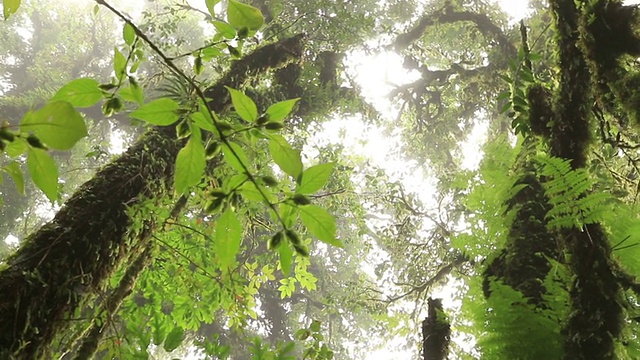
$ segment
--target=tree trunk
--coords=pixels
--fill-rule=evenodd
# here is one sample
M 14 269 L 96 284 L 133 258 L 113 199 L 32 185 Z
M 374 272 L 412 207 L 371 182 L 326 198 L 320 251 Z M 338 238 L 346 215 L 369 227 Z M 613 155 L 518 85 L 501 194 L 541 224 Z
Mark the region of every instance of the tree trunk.
M 423 360 L 443 360 L 447 358 L 451 332 L 450 324 L 444 312 L 441 299 L 436 299 L 428 298 L 428 317 L 422 323 L 423 347 Z

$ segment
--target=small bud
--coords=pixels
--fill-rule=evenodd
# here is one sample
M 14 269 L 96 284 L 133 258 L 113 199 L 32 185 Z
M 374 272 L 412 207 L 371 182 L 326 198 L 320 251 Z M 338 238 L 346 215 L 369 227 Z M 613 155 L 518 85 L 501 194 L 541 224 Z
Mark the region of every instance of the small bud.
M 112 97 L 105 102 L 102 107 L 102 111 L 104 115 L 108 117 L 111 116 L 121 110 L 124 106 L 124 105 L 121 99 L 117 97 Z
M 211 189 L 213 190 L 209 191 L 208 195 L 213 198 L 225 198 L 229 195 L 226 192 L 218 188 L 214 189 Z
M 215 123 L 215 127 L 220 131 L 227 131 L 232 129 L 231 125 L 229 123 L 222 121 L 216 121 Z
M 262 180 L 265 184 L 266 185 L 272 187 L 276 186 L 279 184 L 277 180 L 274 177 L 266 175 L 268 176 L 262 176 Z
M 117 85 L 109 83 L 110 84 L 103 84 L 99 85 L 99 88 L 104 91 L 108 91 L 116 88 L 117 86 Z
M 191 130 L 188 123 L 185 121 L 181 121 L 176 127 L 177 138 L 181 139 L 187 137 L 191 134 Z
M 220 144 L 216 141 L 211 141 L 207 146 L 205 150 L 205 155 L 207 159 L 211 159 L 217 155 L 220 152 L 221 148 Z
M 301 244 L 301 240 L 299 236 L 295 231 L 288 229 L 285 232 L 285 233 L 287 237 L 294 246 L 299 245 Z
M 243 27 L 237 32 L 237 36 L 239 39 L 243 39 L 247 37 L 249 33 L 249 30 L 247 26 Z
M 280 122 L 269 122 L 265 124 L 265 128 L 269 130 L 281 130 L 284 126 L 284 124 Z
M 10 131 L 7 129 L 3 127 L 4 128 L 0 128 L 0 138 L 1 140 L 5 140 L 9 142 L 13 142 L 15 138 L 14 134 Z
M 263 113 L 256 121 L 257 125 L 259 125 L 261 126 L 267 123 L 268 121 L 268 117 L 264 114 Z
M 312 202 L 311 201 L 307 196 L 300 194 L 294 194 L 292 198 L 293 202 L 297 205 L 308 205 Z
M 280 245 L 284 237 L 282 231 L 279 231 L 270 238 L 268 242 L 268 249 L 271 250 L 277 249 Z
M 304 257 L 308 257 L 309 255 L 309 250 L 307 246 L 303 244 L 293 244 L 294 248 L 297 254 L 302 256 Z
M 207 214 L 211 214 L 220 210 L 224 204 L 225 198 L 221 197 L 222 198 L 215 198 L 207 203 L 205 210 Z
M 27 137 L 26 141 L 27 139 L 28 144 L 34 148 L 45 149 L 46 151 L 47 147 L 43 145 L 39 138 L 32 134 L 31 134 Z

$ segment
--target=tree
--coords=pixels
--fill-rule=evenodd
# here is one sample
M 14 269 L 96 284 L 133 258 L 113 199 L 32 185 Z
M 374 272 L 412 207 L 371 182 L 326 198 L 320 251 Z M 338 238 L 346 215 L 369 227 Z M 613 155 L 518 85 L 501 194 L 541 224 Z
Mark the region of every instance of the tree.
M 83 359 L 97 352 L 106 357 L 148 356 L 152 343 L 171 353 L 182 343 L 195 345 L 210 356 L 348 358 L 347 340 L 360 339 L 368 346 L 378 346 L 393 335 L 404 335 L 415 354 L 422 348 L 424 358 L 462 357 L 468 344 L 475 344 L 472 358 L 633 358 L 638 356 L 637 324 L 637 196 L 636 65 L 640 39 L 635 34 L 637 8 L 611 0 L 534 2 L 531 17 L 513 25 L 497 7 L 480 2 L 445 1 L 422 4 L 423 15 L 415 21 L 412 1 L 326 3 L 250 1 L 249 5 L 229 0 L 225 9 L 208 0 L 206 12 L 182 2 L 165 4 L 168 18 L 153 17 L 153 3 L 140 26 L 103 0 L 97 2 L 123 22 L 123 38 L 113 55 L 114 73 L 111 80 L 80 78 L 63 85 L 41 109 L 22 116 L 20 106 L 1 131 L 3 148 L 14 159 L 2 169 L 20 184 L 20 154 L 27 152 L 27 171 L 52 202 L 59 197 L 54 166 L 38 172 L 34 163 L 51 163 L 45 148 L 69 150 L 86 132 L 74 107 L 96 110 L 98 101 L 104 114 L 122 114 L 125 106 L 132 108 L 131 117 L 153 125 L 127 152 L 103 168 L 68 199 L 52 221 L 31 234 L 2 266 L 0 286 L 10 296 L 0 302 L 0 350 L 5 357 L 32 358 L 64 353 Z M 340 145 L 318 146 L 314 158 L 295 149 L 310 148 L 320 124 L 332 114 L 355 114 L 379 129 L 401 136 L 400 155 L 419 164 L 406 171 L 423 171 L 435 177 L 433 201 L 358 157 L 347 156 Z M 419 78 L 407 84 L 395 83 L 390 97 L 399 104 L 399 116 L 391 121 L 367 101 L 347 70 L 350 47 L 379 51 L 366 40 L 383 33 L 386 43 Z M 200 44 L 185 45 L 178 18 L 195 15 L 213 23 L 216 35 Z M 464 168 L 465 143 L 474 129 L 485 128 L 484 157 L 477 168 Z M 463 303 L 458 310 L 430 297 L 442 286 Z M 52 119 L 72 135 L 53 138 L 39 125 L 41 119 Z M 18 18 L 14 3 L 6 1 L 5 18 Z M 23 70 L 36 66 L 16 49 Z M 417 321 L 425 315 L 420 342 Z

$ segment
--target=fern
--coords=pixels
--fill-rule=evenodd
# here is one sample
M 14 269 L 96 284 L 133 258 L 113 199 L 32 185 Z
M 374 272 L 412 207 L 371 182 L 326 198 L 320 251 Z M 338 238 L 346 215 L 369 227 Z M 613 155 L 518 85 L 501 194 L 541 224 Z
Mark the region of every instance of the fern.
M 601 221 L 610 209 L 609 203 L 614 199 L 610 194 L 602 192 L 590 192 L 593 186 L 593 182 L 584 168 L 572 170 L 570 160 L 544 155 L 537 155 L 536 160 L 539 165 L 538 173 L 546 180 L 542 183 L 552 208 L 546 215 L 549 220 L 548 227 L 552 229 L 576 227 L 581 228 L 585 225 Z

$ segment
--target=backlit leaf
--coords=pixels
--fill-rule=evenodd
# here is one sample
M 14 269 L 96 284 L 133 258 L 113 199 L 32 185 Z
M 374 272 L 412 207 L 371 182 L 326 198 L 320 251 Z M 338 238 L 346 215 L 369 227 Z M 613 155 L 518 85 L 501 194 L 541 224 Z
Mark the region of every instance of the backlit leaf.
M 47 104 L 43 107 L 35 112 L 27 113 L 21 122 L 20 127 L 21 131 L 34 133 L 45 145 L 57 150 L 68 150 L 74 146 L 76 142 L 87 135 L 87 129 L 83 118 L 73 107 L 69 102 L 63 101 L 55 101 Z
M 294 150 L 289 144 L 284 137 L 277 135 L 272 135 L 269 144 L 269 151 L 275 163 L 286 173 L 295 178 L 297 178 L 302 173 L 303 167 L 299 150 Z
M 214 10 L 215 5 L 219 3 L 221 1 L 219 0 L 205 0 L 205 2 L 207 9 L 212 17 L 215 17 L 215 8 Z
M 3 11 L 4 19 L 7 20 L 12 14 L 16 13 L 21 3 L 21 0 L 3 0 Z
M 179 152 L 176 159 L 175 182 L 175 189 L 178 194 L 186 194 L 189 189 L 199 183 L 204 173 L 204 170 L 206 165 L 204 145 L 198 136 L 192 136 L 198 132 L 193 132 L 191 137 L 187 143 Z
M 334 167 L 334 163 L 327 163 L 313 166 L 305 170 L 300 177 L 299 184 L 300 184 L 296 189 L 296 193 L 303 194 L 311 194 L 319 190 L 326 184 L 333 172 Z
M 253 100 L 246 95 L 242 92 L 231 88 L 230 87 L 226 87 L 230 93 L 232 100 L 233 105 L 237 114 L 246 121 L 251 122 L 255 122 L 258 117 L 258 113 L 257 108 Z
M 119 81 L 123 78 L 126 72 L 126 68 L 127 60 L 125 56 L 116 48 L 114 48 L 114 70 L 116 77 Z
M 296 103 L 300 100 L 298 98 L 282 101 L 269 106 L 266 112 L 269 122 L 279 122 L 285 119 L 291 112 Z
M 75 107 L 79 107 L 81 108 L 93 106 L 101 100 L 103 96 L 102 92 L 99 87 L 99 84 L 96 80 L 87 78 L 80 78 L 72 81 L 63 86 L 53 97 L 51 100 L 63 100 L 68 102 Z
M 12 178 L 15 185 L 17 189 L 20 194 L 24 195 L 24 176 L 22 172 L 18 163 L 13 161 L 1 169 L 8 174 Z
M 281 269 L 284 275 L 288 276 L 290 273 L 292 263 L 293 255 L 293 251 L 290 246 L 287 242 L 283 242 L 278 248 L 280 264 L 281 265 Z
M 334 217 L 324 209 L 315 205 L 308 205 L 304 206 L 300 206 L 299 211 L 300 217 L 304 225 L 306 226 L 313 236 L 326 243 L 338 247 L 342 247 L 342 243 L 336 239 L 336 226 Z
M 184 338 L 184 330 L 180 327 L 175 327 L 167 336 L 164 342 L 164 350 L 168 352 L 172 352 L 183 342 Z
M 227 11 L 227 19 L 230 24 L 237 29 L 240 29 L 246 27 L 252 30 L 257 30 L 264 24 L 264 18 L 259 9 L 252 6 L 241 3 L 235 0 L 229 0 Z
M 135 31 L 132 25 L 128 23 L 125 23 L 123 30 L 123 38 L 125 42 L 127 45 L 131 45 L 134 43 L 136 35 Z
M 234 27 L 225 22 L 219 21 L 213 21 L 212 23 L 216 29 L 218 33 L 219 34 L 228 39 L 233 39 L 236 35 L 236 31 Z
M 244 173 L 250 164 L 246 155 L 243 149 L 237 144 L 233 142 L 229 142 L 229 145 L 225 144 L 222 145 L 222 153 L 223 151 L 225 161 L 233 168 L 238 171 Z
M 168 98 L 162 98 L 151 101 L 131 113 L 130 117 L 142 120 L 154 125 L 166 126 L 175 123 L 180 117 L 177 112 L 179 108 L 179 104 Z
M 242 237 L 242 227 L 235 213 L 231 209 L 227 209 L 221 217 L 217 220 L 216 231 L 216 246 L 221 268 L 226 269 L 232 266 L 236 260 L 236 255 L 239 251 Z
M 35 148 L 29 148 L 27 160 L 27 168 L 32 179 L 36 186 L 42 190 L 50 201 L 53 202 L 58 198 L 58 170 L 54 161 L 47 151 Z

